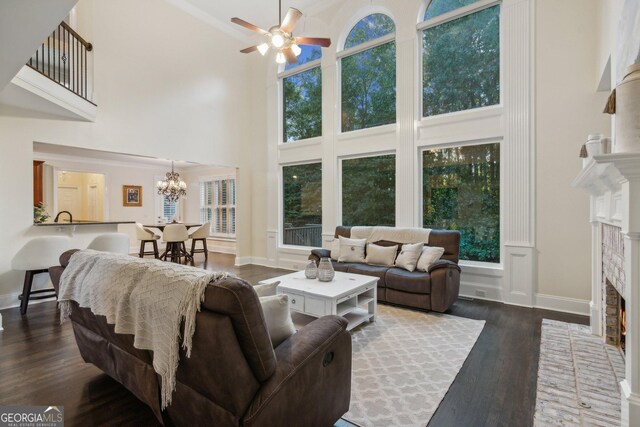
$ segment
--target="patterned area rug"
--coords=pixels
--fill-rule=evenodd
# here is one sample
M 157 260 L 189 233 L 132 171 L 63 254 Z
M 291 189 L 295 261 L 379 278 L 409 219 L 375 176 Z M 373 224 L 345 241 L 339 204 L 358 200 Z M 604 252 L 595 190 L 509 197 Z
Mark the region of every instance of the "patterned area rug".
M 544 319 L 542 323 L 542 332 L 537 385 L 536 408 L 534 419 L 534 426 L 620 426 L 621 397 L 619 383 L 624 377 L 625 368 L 623 358 L 619 349 L 603 342 L 602 338 L 592 335 L 589 328 L 585 326 Z
M 376 322 L 366 324 L 353 330 L 353 357 L 352 392 L 350 411 L 342 418 L 362 426 L 425 426 L 438 407 L 474 345 L 484 326 L 484 321 L 432 313 L 426 313 L 378 304 Z

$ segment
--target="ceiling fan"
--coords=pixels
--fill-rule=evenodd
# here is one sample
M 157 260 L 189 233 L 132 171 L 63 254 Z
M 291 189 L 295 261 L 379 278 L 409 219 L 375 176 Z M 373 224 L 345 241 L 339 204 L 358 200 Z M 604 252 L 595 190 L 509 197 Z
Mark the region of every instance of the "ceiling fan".
M 281 0 L 279 0 L 279 20 L 280 24 L 272 27 L 267 31 L 256 26 L 239 18 L 235 17 L 230 21 L 262 35 L 266 39 L 263 43 L 246 48 L 239 52 L 250 53 L 257 50 L 264 56 L 271 47 L 277 51 L 276 62 L 280 64 L 287 62 L 290 64 L 296 64 L 301 51 L 300 45 L 315 45 L 324 47 L 328 47 L 332 44 L 330 38 L 302 37 L 294 37 L 292 33 L 298 21 L 303 14 L 298 9 L 290 8 L 282 21 L 282 9 Z

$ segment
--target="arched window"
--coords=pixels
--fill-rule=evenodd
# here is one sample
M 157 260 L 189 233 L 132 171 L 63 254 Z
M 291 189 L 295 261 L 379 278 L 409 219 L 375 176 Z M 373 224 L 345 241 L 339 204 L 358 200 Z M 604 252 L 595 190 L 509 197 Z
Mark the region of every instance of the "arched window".
M 423 97 L 422 114 L 425 117 L 500 104 L 500 35 L 499 24 L 500 6 L 483 1 L 473 0 L 431 0 L 428 4 L 424 17 L 425 21 L 418 27 L 423 31 L 422 38 Z
M 320 59 L 322 54 L 319 46 L 313 46 L 301 45 L 302 51 L 296 64 L 286 64 L 285 69 L 285 75 L 282 79 L 283 95 L 283 142 L 289 142 L 321 136 L 322 132 L 322 81 Z M 301 71 L 296 72 L 296 67 L 300 67 Z
M 388 124 L 396 122 L 396 63 L 395 24 L 391 18 L 383 14 L 376 13 L 367 16 L 361 20 L 352 28 L 345 41 L 343 52 L 339 53 L 341 64 L 341 131 L 345 132 Z

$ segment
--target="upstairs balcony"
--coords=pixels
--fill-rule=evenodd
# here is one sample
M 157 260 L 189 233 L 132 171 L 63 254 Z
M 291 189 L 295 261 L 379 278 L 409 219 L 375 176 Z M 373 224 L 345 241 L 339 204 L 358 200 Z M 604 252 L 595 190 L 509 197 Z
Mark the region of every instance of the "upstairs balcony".
M 28 117 L 69 119 L 83 121 L 95 121 L 97 106 L 94 100 L 93 75 L 93 46 L 65 22 L 61 22 L 55 30 L 41 44 L 26 64 L 0 93 L 0 113 Z

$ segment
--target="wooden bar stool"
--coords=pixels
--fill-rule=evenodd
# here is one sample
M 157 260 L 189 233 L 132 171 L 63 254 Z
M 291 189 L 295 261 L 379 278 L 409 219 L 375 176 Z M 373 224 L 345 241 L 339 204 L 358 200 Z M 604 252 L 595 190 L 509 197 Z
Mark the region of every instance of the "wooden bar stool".
M 150 230 L 144 227 L 140 224 L 136 222 L 136 233 L 137 239 L 141 242 L 140 246 L 139 257 L 142 258 L 146 255 L 153 255 L 157 259 L 159 258 L 158 241 L 161 238 Z M 152 243 L 153 247 L 153 251 L 146 251 L 146 243 Z
M 87 249 L 112 253 L 129 254 L 129 235 L 122 233 L 110 233 L 97 236 L 89 245 Z
M 43 236 L 28 241 L 18 252 L 12 260 L 12 269 L 16 270 L 25 271 L 25 275 L 22 294 L 19 296 L 20 304 L 20 311 L 22 315 L 26 314 L 29 301 L 56 297 L 55 288 L 40 289 L 33 291 L 32 288 L 34 276 L 41 273 L 48 273 L 48 268 L 58 264 L 60 255 L 71 248 L 71 241 L 69 237 L 61 236 Z
M 207 222 L 189 234 L 189 236 L 192 240 L 190 256 L 193 257 L 195 253 L 204 253 L 205 259 L 206 261 L 208 258 L 207 237 L 209 237 L 210 223 Z M 198 241 L 202 242 L 203 248 L 201 249 L 197 249 L 195 248 L 197 240 Z
M 166 243 L 167 247 L 163 259 L 166 261 L 168 257 L 173 262 L 182 263 L 182 257 L 185 257 L 185 260 L 192 260 L 191 255 L 186 250 L 185 242 L 189 237 L 187 229 L 184 224 L 170 224 L 165 227 L 163 231 L 163 239 Z

